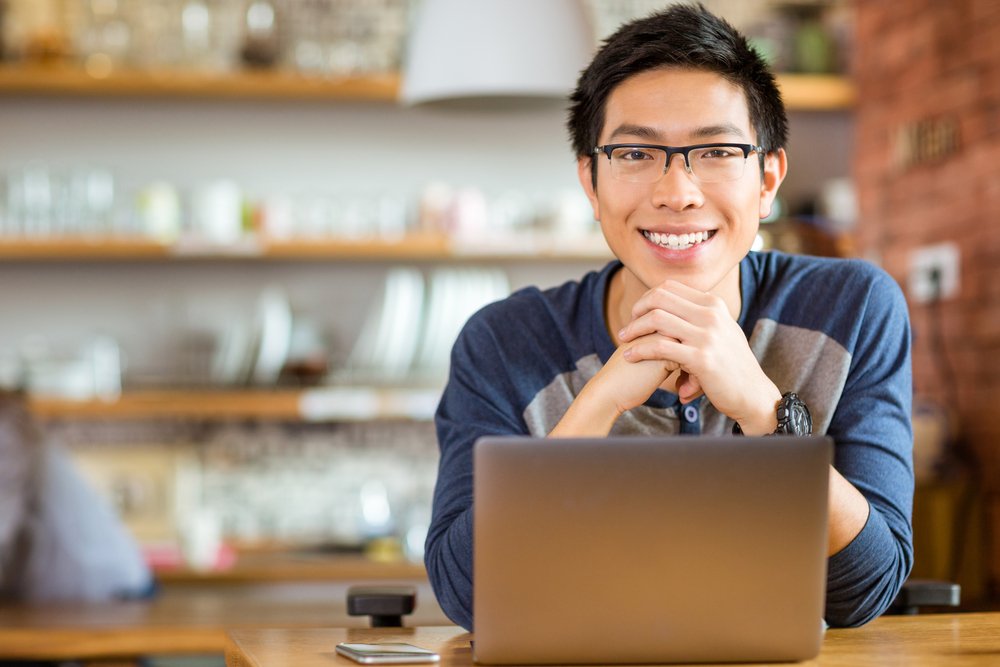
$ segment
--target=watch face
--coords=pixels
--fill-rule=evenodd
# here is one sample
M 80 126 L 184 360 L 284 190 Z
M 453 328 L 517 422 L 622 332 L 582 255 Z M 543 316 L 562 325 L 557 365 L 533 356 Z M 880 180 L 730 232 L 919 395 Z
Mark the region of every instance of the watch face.
M 810 435 L 812 431 L 812 421 L 807 405 L 792 392 L 784 396 L 777 410 L 777 417 L 779 424 L 777 432 L 794 435 Z
M 811 416 L 805 404 L 799 401 L 792 406 L 789 412 L 789 422 L 790 432 L 797 435 L 810 435 L 812 432 L 812 423 Z

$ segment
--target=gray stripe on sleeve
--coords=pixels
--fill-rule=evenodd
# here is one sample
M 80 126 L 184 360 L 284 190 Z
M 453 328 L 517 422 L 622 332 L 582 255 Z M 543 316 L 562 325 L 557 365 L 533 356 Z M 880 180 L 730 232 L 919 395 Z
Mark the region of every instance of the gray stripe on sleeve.
M 762 319 L 757 322 L 750 339 L 751 348 L 766 374 L 782 392 L 795 391 L 809 406 L 815 433 L 822 434 L 826 432 L 844 389 L 852 359 L 850 353 L 839 343 L 822 332 L 778 323 L 772 320 Z

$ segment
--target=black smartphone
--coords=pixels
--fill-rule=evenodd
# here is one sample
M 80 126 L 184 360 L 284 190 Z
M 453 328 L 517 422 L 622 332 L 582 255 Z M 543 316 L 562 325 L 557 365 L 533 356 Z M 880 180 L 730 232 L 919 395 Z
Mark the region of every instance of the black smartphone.
M 359 663 L 376 665 L 383 664 L 433 663 L 440 662 L 440 655 L 432 651 L 406 643 L 341 643 L 336 646 L 336 652 Z

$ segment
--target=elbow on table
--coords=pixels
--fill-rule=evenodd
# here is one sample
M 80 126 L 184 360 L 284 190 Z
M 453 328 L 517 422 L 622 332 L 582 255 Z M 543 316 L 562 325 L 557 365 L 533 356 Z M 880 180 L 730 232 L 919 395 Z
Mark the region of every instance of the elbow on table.
M 886 612 L 895 599 L 911 571 L 913 559 L 912 548 L 907 542 L 899 545 L 894 559 L 873 584 L 843 596 L 842 600 L 827 601 L 825 621 L 831 626 L 848 628 L 863 626 Z
M 428 542 L 425 552 L 425 566 L 430 582 L 438 603 L 445 615 L 453 622 L 471 632 L 473 628 L 473 622 L 471 598 L 471 580 L 457 573 L 454 561 L 444 556 L 443 551 L 448 547 L 439 540 L 435 543 Z M 462 580 L 456 582 L 456 577 Z

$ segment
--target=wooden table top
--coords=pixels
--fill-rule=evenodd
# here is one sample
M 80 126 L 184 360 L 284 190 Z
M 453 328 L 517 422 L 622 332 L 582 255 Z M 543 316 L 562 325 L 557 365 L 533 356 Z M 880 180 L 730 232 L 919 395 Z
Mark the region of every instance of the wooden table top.
M 0 659 L 28 659 L 47 660 L 125 658 L 161 654 L 222 654 L 226 646 L 226 631 L 234 629 L 282 627 L 286 628 L 365 627 L 369 623 L 367 617 L 349 617 L 346 612 L 347 582 L 304 582 L 233 586 L 229 583 L 164 589 L 154 600 L 91 604 L 0 605 Z M 431 625 L 449 622 L 438 606 L 428 583 L 424 581 L 397 581 L 417 588 L 417 605 L 414 613 L 403 621 L 408 625 Z
M 822 667 L 884 667 L 891 664 L 912 667 L 975 667 L 1000 664 L 1000 612 L 983 613 L 882 617 L 861 628 L 828 630 L 818 659 L 801 664 Z M 454 626 L 393 629 L 361 629 L 241 630 L 230 632 L 226 653 L 227 667 L 314 667 L 357 666 L 354 662 L 335 654 L 337 642 L 403 641 L 435 650 L 441 654 L 441 667 L 473 666 L 470 642 L 473 636 Z

